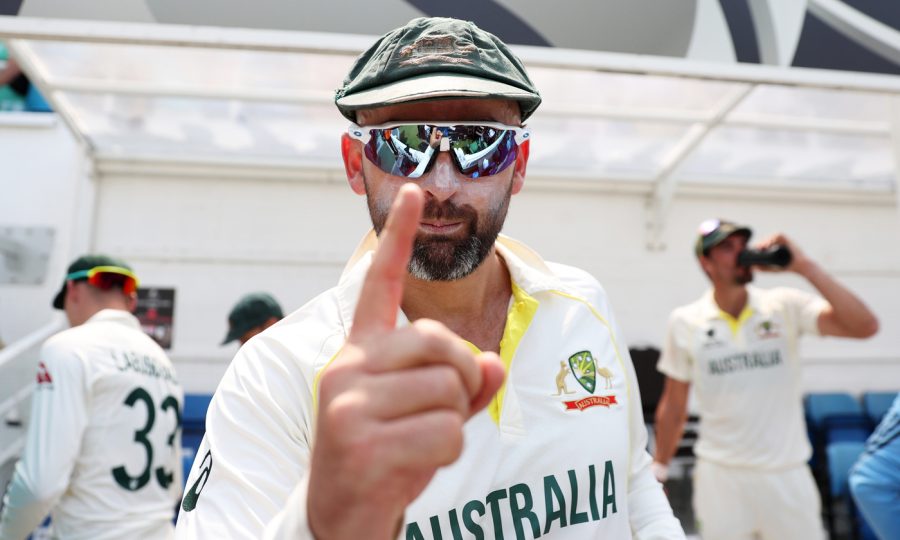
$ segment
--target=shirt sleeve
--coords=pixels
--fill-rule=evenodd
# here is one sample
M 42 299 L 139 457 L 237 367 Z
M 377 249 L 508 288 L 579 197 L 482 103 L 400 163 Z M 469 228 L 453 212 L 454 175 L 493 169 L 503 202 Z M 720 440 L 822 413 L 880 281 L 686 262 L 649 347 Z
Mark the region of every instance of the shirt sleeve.
M 816 336 L 821 335 L 818 324 L 818 317 L 829 304 L 825 299 L 817 295 L 801 290 L 784 287 L 780 287 L 772 290 L 771 294 L 776 294 L 796 324 L 798 335 L 810 334 Z
M 266 528 L 264 538 L 266 540 L 280 540 L 284 539 L 299 540 L 315 540 L 309 527 L 307 517 L 308 476 L 303 478 L 289 498 L 284 510 L 273 519 Z
M 610 322 L 613 327 L 617 348 L 625 367 L 628 380 L 629 409 L 630 465 L 628 484 L 628 504 L 631 529 L 636 540 L 676 540 L 686 538 L 681 525 L 675 516 L 661 485 L 656 479 L 650 467 L 652 459 L 647 450 L 648 436 L 643 416 L 643 412 L 636 372 L 622 336 L 610 313 Z
M 658 371 L 672 378 L 682 382 L 690 382 L 692 378 L 693 360 L 690 347 L 690 329 L 676 310 L 670 316 L 668 321 L 665 340 L 657 366 Z
M 88 422 L 89 389 L 83 363 L 77 350 L 64 342 L 50 340 L 41 350 L 37 386 L 32 398 L 31 412 L 23 455 L 17 464 L 4 499 L 3 511 L 0 517 L 0 539 L 25 539 L 44 519 L 52 507 L 66 490 L 80 450 L 82 436 Z
M 279 350 L 280 344 L 261 335 L 244 346 L 235 358 L 217 390 L 207 413 L 206 433 L 188 478 L 176 529 L 176 537 L 188 539 L 255 538 L 312 538 L 305 524 L 305 478 L 309 467 L 310 447 L 309 417 L 312 403 L 310 377 L 290 361 L 284 360 L 286 351 Z

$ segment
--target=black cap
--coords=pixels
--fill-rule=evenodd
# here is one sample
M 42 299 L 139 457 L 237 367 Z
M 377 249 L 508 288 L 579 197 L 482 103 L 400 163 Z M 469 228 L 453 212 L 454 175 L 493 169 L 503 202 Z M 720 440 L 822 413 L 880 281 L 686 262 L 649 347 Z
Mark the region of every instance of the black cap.
M 371 47 L 359 56 L 335 96 L 335 104 L 345 117 L 355 122 L 357 110 L 402 103 L 459 97 L 508 99 L 518 102 L 522 121 L 528 118 L 540 104 L 541 98 L 529 77 L 522 63 L 499 38 L 479 28 L 472 22 L 449 18 L 415 18 L 402 27 L 385 34 Z
M 81 256 L 69 265 L 66 278 L 64 280 L 61 288 L 53 300 L 52 305 L 55 309 L 64 309 L 66 291 L 69 277 L 72 273 L 91 269 L 102 266 L 107 266 L 123 268 L 130 271 L 133 270 L 124 261 L 102 254 L 87 254 Z M 86 276 L 75 280 L 76 281 L 87 279 Z
M 281 319 L 283 315 L 282 309 L 275 299 L 266 292 L 249 293 L 242 297 L 232 309 L 228 316 L 229 330 L 221 346 L 239 338 L 251 329 L 262 325 L 271 318 Z
M 739 225 L 729 221 L 714 218 L 703 221 L 698 228 L 698 237 L 695 243 L 695 254 L 699 257 L 708 253 L 708 250 L 717 245 L 730 236 L 734 234 L 740 234 L 746 236 L 747 240 L 752 236 L 752 231 L 748 226 Z

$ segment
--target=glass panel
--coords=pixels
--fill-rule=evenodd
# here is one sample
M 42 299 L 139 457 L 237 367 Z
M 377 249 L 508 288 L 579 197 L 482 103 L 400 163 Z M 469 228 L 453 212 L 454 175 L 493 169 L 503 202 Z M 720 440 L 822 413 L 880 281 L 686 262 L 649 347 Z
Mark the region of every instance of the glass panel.
M 735 109 L 734 115 L 742 115 L 746 113 L 787 117 L 861 121 L 884 121 L 886 112 L 889 108 L 889 97 L 881 94 L 808 88 L 789 87 L 769 85 L 761 85 L 753 90 L 749 96 Z
M 533 132 L 533 137 L 529 165 L 530 170 L 544 169 L 581 174 L 591 173 L 599 175 L 651 177 L 660 166 L 664 155 L 677 141 L 686 127 L 672 124 L 655 124 L 647 122 L 628 122 L 575 118 L 555 118 L 538 114 L 530 124 Z
M 322 162 L 332 165 L 340 161 L 339 138 L 347 123 L 331 105 L 311 105 L 307 106 L 203 99 L 155 98 L 103 95 L 65 94 L 86 134 L 101 153 L 119 155 L 133 154 L 196 157 L 234 156 L 238 155 Z
M 724 82 L 695 80 L 684 78 L 638 75 L 594 71 L 551 68 L 528 69 L 532 79 L 544 99 L 545 105 L 580 105 L 587 111 L 595 108 L 610 109 L 624 108 L 702 112 L 708 111 L 726 92 L 740 85 Z
M 352 62 L 352 58 L 345 55 L 307 54 L 190 48 L 177 48 L 157 46 L 46 42 L 29 42 L 29 46 L 38 56 L 45 70 L 55 79 L 76 79 L 100 81 L 121 81 L 215 88 L 239 89 L 318 90 L 333 92 L 341 83 Z
M 883 189 L 889 189 L 893 182 L 894 166 L 891 153 L 890 141 L 887 137 L 831 134 L 823 133 L 728 127 L 716 128 L 685 162 L 679 172 L 679 176 L 686 179 L 715 182 L 769 180 L 788 180 Z

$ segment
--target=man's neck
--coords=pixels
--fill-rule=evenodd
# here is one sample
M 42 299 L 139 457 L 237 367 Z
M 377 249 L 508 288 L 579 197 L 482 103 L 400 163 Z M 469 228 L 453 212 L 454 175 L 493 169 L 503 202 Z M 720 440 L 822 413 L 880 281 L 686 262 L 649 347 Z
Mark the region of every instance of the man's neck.
M 494 248 L 478 268 L 467 277 L 452 281 L 424 281 L 407 276 L 401 308 L 410 321 L 425 318 L 439 321 L 463 338 L 484 350 L 498 351 L 506 319 L 506 314 L 512 290 L 510 276 L 505 263 Z
M 737 285 L 721 286 L 714 287 L 714 299 L 719 308 L 726 313 L 727 313 L 737 320 L 747 303 L 748 299 L 748 293 L 745 285 Z

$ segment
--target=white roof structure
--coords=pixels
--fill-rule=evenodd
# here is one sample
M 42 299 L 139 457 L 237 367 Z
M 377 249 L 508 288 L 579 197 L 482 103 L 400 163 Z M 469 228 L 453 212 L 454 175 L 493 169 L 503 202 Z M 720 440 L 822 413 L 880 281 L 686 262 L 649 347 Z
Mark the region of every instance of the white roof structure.
M 515 47 L 545 99 L 530 124 L 535 137 L 528 175 L 540 183 L 646 191 L 653 209 L 650 229 L 661 227 L 673 195 L 680 190 L 782 190 L 816 197 L 867 198 L 897 204 L 897 181 L 900 158 L 900 76 L 694 61 L 684 59 L 522 46 Z M 339 171 L 340 157 L 336 139 L 347 123 L 334 107 L 331 98 L 355 56 L 375 39 L 369 36 L 170 25 L 0 17 L 0 36 L 87 150 L 96 167 L 230 166 L 291 171 Z

